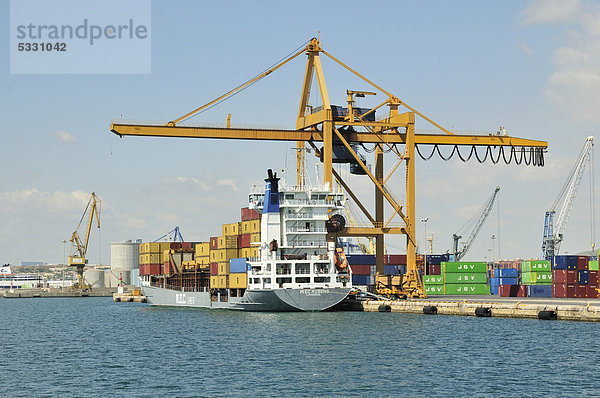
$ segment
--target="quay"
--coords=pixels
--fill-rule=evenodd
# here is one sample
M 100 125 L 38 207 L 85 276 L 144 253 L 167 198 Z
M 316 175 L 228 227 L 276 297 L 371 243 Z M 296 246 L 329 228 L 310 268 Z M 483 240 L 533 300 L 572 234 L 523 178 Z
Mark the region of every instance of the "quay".
M 600 300 L 596 299 L 532 298 L 516 298 L 481 296 L 473 296 L 468 298 L 455 296 L 446 296 L 432 299 L 386 300 L 374 299 L 359 301 L 352 306 L 355 310 L 371 312 L 388 312 L 422 314 L 439 315 L 472 316 L 540 319 L 600 322 Z

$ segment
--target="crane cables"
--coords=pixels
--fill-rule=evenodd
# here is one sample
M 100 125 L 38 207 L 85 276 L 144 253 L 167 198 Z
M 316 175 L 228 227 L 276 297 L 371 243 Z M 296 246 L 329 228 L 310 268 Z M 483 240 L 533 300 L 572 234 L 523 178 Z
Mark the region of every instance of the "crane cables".
M 530 165 L 544 167 L 544 152 L 542 148 L 524 147 L 515 147 L 511 146 L 508 158 L 503 146 L 500 146 L 495 156 L 492 146 L 487 146 L 484 155 L 481 157 L 475 145 L 472 145 L 469 153 L 466 157 L 460 152 L 459 145 L 454 145 L 452 150 L 448 156 L 444 156 L 440 150 L 439 145 L 435 144 L 431 152 L 428 156 L 423 155 L 418 145 L 414 145 L 419 156 L 425 161 L 429 160 L 437 153 L 442 160 L 447 161 L 451 159 L 455 154 L 464 162 L 470 161 L 474 154 L 476 159 L 479 163 L 483 163 L 489 159 L 494 165 L 499 162 L 501 157 L 506 164 L 510 164 L 514 161 L 518 166 L 523 163 L 528 166 Z
M 310 40 L 307 40 L 288 54 L 282 58 L 247 80 L 224 94 L 216 101 L 208 106 L 204 106 L 182 118 L 180 118 L 178 122 L 183 122 L 192 118 L 220 104 L 252 86 L 263 78 L 269 75 L 272 69 L 286 62 L 300 54 L 302 49 L 305 49 Z M 261 75 L 265 76 L 260 77 Z

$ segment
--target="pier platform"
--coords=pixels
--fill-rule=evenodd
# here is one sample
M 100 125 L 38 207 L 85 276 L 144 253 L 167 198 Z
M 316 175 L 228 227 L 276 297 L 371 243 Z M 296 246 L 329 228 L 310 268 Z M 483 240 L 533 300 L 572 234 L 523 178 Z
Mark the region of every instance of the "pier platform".
M 524 318 L 581 321 L 600 322 L 600 299 L 574 299 L 552 298 L 516 298 L 481 296 L 436 296 L 436 298 L 400 300 L 379 300 L 373 299 L 362 301 L 354 306 L 359 310 L 374 312 L 390 312 L 439 315 L 475 316 L 515 318 Z

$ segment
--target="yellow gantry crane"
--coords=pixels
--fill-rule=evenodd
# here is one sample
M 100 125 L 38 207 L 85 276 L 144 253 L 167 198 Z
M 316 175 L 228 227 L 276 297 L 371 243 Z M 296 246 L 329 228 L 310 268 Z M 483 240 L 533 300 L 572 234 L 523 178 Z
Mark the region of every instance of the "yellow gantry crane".
M 97 223 L 97 228 L 100 228 L 100 222 L 101 200 L 95 193 L 92 193 L 84 212 L 76 229 L 73 233 L 70 241 L 72 244 L 71 255 L 68 256 L 68 265 L 76 267 L 77 275 L 77 281 L 74 287 L 75 289 L 90 290 L 89 284 L 87 284 L 83 275 L 85 266 L 87 263 L 86 255 L 93 221 L 95 215 Z M 84 242 L 80 237 L 78 231 L 85 217 L 89 209 L 89 216 Z
M 351 68 L 323 49 L 319 40 L 313 38 L 291 55 L 259 75 L 219 97 L 177 119 L 161 125 L 118 122 L 112 122 L 110 130 L 120 136 L 142 136 L 287 141 L 297 142 L 297 185 L 304 186 L 304 150 L 306 142 L 323 158 L 323 181 L 333 189 L 334 177 L 358 206 L 370 223 L 367 227 L 349 226 L 340 235 L 359 237 L 375 237 L 376 265 L 378 273 L 384 274 L 384 236 L 388 234 L 402 234 L 406 236 L 407 254 L 407 274 L 404 279 L 403 290 L 409 297 L 427 297 L 416 266 L 415 163 L 417 154 L 427 161 L 436 151 L 442 157 L 439 147 L 452 147 L 452 152 L 448 158 L 456 153 L 464 161 L 471 159 L 474 155 L 481 163 L 489 159 L 496 164 L 501 158 L 507 163 L 543 165 L 543 154 L 547 147 L 547 142 L 513 137 L 503 134 L 475 135 L 457 135 L 443 127 Z M 302 54 L 307 54 L 307 61 L 295 130 L 231 128 L 229 122 L 226 128 L 189 126 L 182 124 L 185 120 L 228 98 L 280 68 Z M 326 56 L 371 86 L 376 92 L 347 90 L 347 108 L 341 108 L 330 103 L 320 56 Z M 373 182 L 375 202 L 374 215 L 363 205 L 351 188 L 332 167 L 334 145 L 343 146 L 353 158 L 352 163 Z M 386 185 L 389 179 L 403 162 L 406 170 L 406 206 L 402 206 L 391 194 Z M 375 167 L 372 173 L 353 146 L 368 143 L 374 145 Z M 354 98 L 377 94 L 384 94 L 385 99 L 379 105 L 367 110 L 354 107 Z M 419 116 L 439 129 L 438 134 L 415 134 L 415 115 Z M 316 108 L 309 105 L 310 91 L 315 76 L 322 105 Z M 397 156 L 396 161 L 388 173 L 384 176 L 384 155 L 387 151 Z M 392 214 L 386 219 L 384 212 L 385 201 L 393 208 Z M 466 159 L 461 155 L 459 145 L 471 148 Z M 423 157 L 420 147 L 432 147 L 431 155 Z M 375 111 L 386 110 L 386 117 L 375 119 Z M 485 155 L 482 161 L 476 148 L 483 148 Z M 406 108 L 408 112 L 400 113 L 400 107 Z M 391 223 L 399 218 L 400 225 Z M 316 143 L 322 143 L 322 148 L 317 147 Z

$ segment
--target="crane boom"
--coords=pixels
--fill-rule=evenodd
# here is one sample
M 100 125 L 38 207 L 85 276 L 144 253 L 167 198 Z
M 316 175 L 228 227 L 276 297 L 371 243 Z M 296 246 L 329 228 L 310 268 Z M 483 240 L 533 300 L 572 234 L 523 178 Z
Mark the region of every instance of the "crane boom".
M 542 258 L 550 261 L 554 255 L 558 253 L 573 206 L 581 181 L 585 167 L 591 160 L 594 136 L 587 137 L 587 139 L 566 181 L 550 209 L 545 212 L 544 231 L 541 254 Z M 557 208 L 561 209 L 557 213 Z M 554 218 L 556 214 L 556 223 Z
M 458 240 L 463 237 L 457 234 L 453 234 L 454 246 L 453 248 L 456 261 L 460 261 L 464 256 L 470 248 L 472 244 L 477 236 L 490 213 L 497 195 L 500 189 L 497 185 L 493 193 L 484 206 L 483 210 L 476 223 L 474 228 L 464 246 L 461 250 L 458 250 Z

